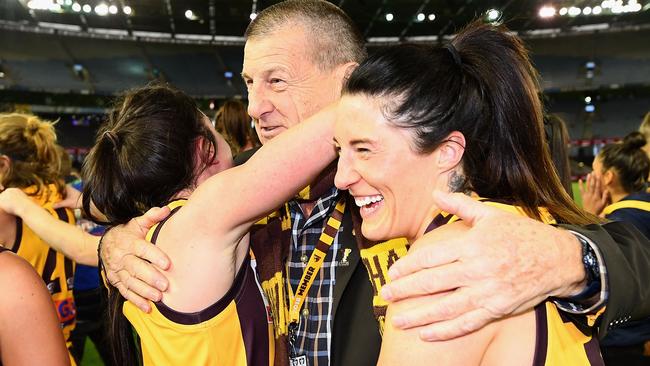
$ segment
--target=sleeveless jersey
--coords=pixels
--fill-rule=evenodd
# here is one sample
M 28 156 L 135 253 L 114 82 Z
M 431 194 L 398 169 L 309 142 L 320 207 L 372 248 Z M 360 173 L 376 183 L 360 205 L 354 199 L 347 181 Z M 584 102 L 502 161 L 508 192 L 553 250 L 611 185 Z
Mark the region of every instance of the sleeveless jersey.
M 184 313 L 173 310 L 161 302 L 153 304 L 151 313 L 146 314 L 127 301 L 123 306 L 123 312 L 138 334 L 142 352 L 144 365 L 207 365 L 248 366 L 273 365 L 274 355 L 274 342 L 272 321 L 250 262 L 250 257 L 247 257 L 236 275 L 232 286 L 222 298 L 202 311 L 191 313 Z M 177 200 L 168 205 L 172 210 L 170 216 L 149 231 L 147 239 L 155 244 L 159 232 L 167 219 L 177 212 L 184 203 L 184 200 Z
M 604 365 L 597 338 L 593 337 L 591 328 L 582 326 L 583 322 L 578 321 L 578 317 L 588 318 L 588 325 L 593 325 L 596 317 L 591 317 L 564 313 L 558 310 L 555 304 L 549 300 L 535 306 L 536 328 L 536 342 L 533 366 L 555 366 L 560 365 L 583 366 Z M 427 232 L 445 224 L 459 221 L 458 217 L 444 212 L 435 217 L 427 229 Z M 525 212 L 521 208 L 507 204 L 481 199 L 484 203 L 509 212 L 525 216 Z M 543 222 L 547 224 L 557 223 L 546 209 L 540 208 L 540 212 Z
M 12 251 L 26 260 L 32 265 L 44 281 L 53 301 L 68 349 L 71 349 L 70 332 L 74 329 L 76 317 L 76 309 L 73 298 L 73 282 L 75 263 L 61 253 L 53 249 L 17 217 L 17 224 L 16 239 Z M 53 209 L 51 205 L 63 199 L 53 184 L 42 188 L 38 195 L 30 195 L 37 191 L 34 187 L 23 189 L 35 202 L 45 209 L 53 216 L 64 222 L 74 225 L 75 221 L 72 211 L 68 209 Z

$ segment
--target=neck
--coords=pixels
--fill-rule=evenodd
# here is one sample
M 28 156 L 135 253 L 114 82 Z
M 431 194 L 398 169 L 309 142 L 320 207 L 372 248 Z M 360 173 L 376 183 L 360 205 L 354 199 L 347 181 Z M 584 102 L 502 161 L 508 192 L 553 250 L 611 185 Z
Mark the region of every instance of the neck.
M 306 202 L 300 204 L 301 209 L 306 219 L 308 219 L 311 215 L 315 206 L 315 202 Z
M 613 203 L 615 203 L 621 200 L 628 195 L 629 195 L 629 193 L 620 188 L 615 188 L 613 189 L 609 189 L 610 196 L 612 204 Z
M 439 215 L 442 211 L 436 206 L 432 205 L 424 218 L 421 223 L 415 235 L 410 236 L 405 239 L 411 244 L 413 243 L 424 235 L 427 229 L 435 217 Z
M 188 199 L 191 195 L 193 191 L 193 189 L 188 189 L 190 188 L 186 189 L 185 189 L 178 192 L 171 198 L 172 200 L 179 199 Z

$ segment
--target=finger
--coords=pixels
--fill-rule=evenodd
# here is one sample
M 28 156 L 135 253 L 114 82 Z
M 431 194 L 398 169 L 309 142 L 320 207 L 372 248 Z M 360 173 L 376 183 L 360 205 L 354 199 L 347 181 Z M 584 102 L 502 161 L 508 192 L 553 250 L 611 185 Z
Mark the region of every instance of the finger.
M 579 193 L 580 191 L 581 195 L 583 195 L 585 191 L 584 182 L 582 179 L 579 179 L 578 183 L 579 185 Z
M 157 289 L 150 286 L 146 283 L 142 281 L 135 277 L 129 276 L 125 282 L 123 282 L 127 289 L 132 292 L 139 297 L 141 297 L 154 302 L 160 301 L 162 297 L 162 293 Z
M 423 245 L 421 249 L 410 252 L 392 265 L 387 273 L 392 280 L 396 280 L 402 277 L 424 269 L 431 268 L 456 261 L 459 257 L 459 250 L 462 246 L 456 240 L 448 238 L 442 240 L 438 239 L 443 232 L 436 232 L 434 231 L 423 236 L 419 241 L 428 241 L 428 244 Z
M 153 244 L 144 240 L 139 240 L 134 243 L 134 254 L 138 257 L 146 260 L 151 263 L 153 263 L 160 268 L 164 270 L 168 270 L 171 262 L 169 258 L 160 248 Z
M 138 228 L 144 233 L 148 232 L 151 227 L 163 220 L 170 214 L 170 209 L 166 206 L 161 208 L 157 207 L 154 207 L 148 210 L 144 215 L 134 218 L 133 220 Z
M 128 289 L 124 284 L 120 283 L 116 283 L 113 287 L 117 288 L 121 295 L 127 300 L 132 303 L 141 310 L 146 313 L 148 313 L 151 311 L 151 307 L 149 301 L 142 297 L 138 295 L 134 292 Z
M 128 278 L 133 276 L 153 287 L 161 291 L 165 291 L 168 286 L 168 281 L 166 277 L 156 269 L 156 267 L 136 256 L 130 255 L 123 259 L 124 270 L 119 272 L 121 282 L 126 282 Z M 121 275 L 126 272 L 129 277 Z M 139 294 L 144 296 L 146 294 Z
M 593 173 L 589 173 L 587 177 L 587 188 L 589 192 L 594 192 L 594 184 L 595 186 L 594 177 L 595 177 Z
M 407 298 L 415 297 L 453 290 L 466 284 L 467 279 L 465 266 L 458 262 L 453 263 L 429 269 L 424 269 L 397 279 L 381 288 L 381 296 L 387 301 L 398 301 Z
M 462 193 L 449 193 L 436 190 L 433 193 L 433 201 L 439 208 L 446 212 L 456 215 L 469 225 L 473 226 L 478 221 L 485 217 L 501 212 L 500 210 L 481 203 Z
M 462 289 L 458 289 L 442 296 L 438 295 L 431 296 L 427 301 L 420 306 L 410 308 L 400 313 L 394 314 L 392 321 L 394 327 L 401 329 L 408 329 L 453 319 L 458 317 L 467 312 L 475 310 L 471 302 L 467 290 Z
M 420 331 L 420 338 L 424 341 L 442 341 L 449 340 L 469 334 L 482 328 L 491 322 L 493 319 L 488 312 L 482 309 L 477 309 L 454 319 L 436 323 L 423 327 Z

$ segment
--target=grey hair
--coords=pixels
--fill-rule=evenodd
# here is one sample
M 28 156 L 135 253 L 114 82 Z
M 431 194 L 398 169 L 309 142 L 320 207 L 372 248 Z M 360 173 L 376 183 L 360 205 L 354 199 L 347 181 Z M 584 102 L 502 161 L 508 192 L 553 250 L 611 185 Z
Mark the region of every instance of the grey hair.
M 361 63 L 367 56 L 364 39 L 354 23 L 340 8 L 324 0 L 286 0 L 271 6 L 261 11 L 249 25 L 244 35 L 247 40 L 270 35 L 282 27 L 289 25 L 302 26 L 311 44 L 314 63 L 323 70 L 330 70 L 336 66 L 350 62 Z

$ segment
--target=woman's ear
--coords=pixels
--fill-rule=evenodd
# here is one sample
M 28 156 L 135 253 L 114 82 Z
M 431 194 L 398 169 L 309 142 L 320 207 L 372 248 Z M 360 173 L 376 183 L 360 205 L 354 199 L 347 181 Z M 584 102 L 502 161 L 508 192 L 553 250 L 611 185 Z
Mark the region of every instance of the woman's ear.
M 3 176 L 7 174 L 9 170 L 11 165 L 11 161 L 8 156 L 4 155 L 0 155 L 0 180 L 1 182 Z
M 602 176 L 602 181 L 603 185 L 607 187 L 613 185 L 614 181 L 616 177 L 617 179 L 615 171 L 613 169 L 609 169 L 603 173 Z
M 461 161 L 464 154 L 466 143 L 464 135 L 457 131 L 453 131 L 443 141 L 437 149 L 439 151 L 438 158 L 438 167 L 444 172 L 457 167 Z

